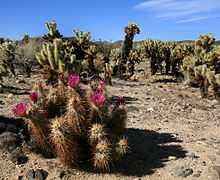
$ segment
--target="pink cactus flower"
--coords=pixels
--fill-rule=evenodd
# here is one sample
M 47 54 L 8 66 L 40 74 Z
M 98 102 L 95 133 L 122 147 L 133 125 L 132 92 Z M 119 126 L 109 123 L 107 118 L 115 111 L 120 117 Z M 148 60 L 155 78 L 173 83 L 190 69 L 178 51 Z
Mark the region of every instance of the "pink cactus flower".
M 118 97 L 117 99 L 120 105 L 121 104 L 125 104 L 125 103 L 127 100 L 126 99 L 122 97 Z
M 105 84 L 103 81 L 100 81 L 98 84 L 100 87 L 105 88 L 106 85 Z
M 103 88 L 98 88 L 96 91 L 101 94 L 103 94 L 104 90 Z
M 105 100 L 104 96 L 99 93 L 92 95 L 91 98 L 92 102 L 97 106 L 101 105 Z
M 79 76 L 74 74 L 70 74 L 69 77 L 68 81 L 68 85 L 72 87 L 76 87 L 78 85 L 79 81 Z
M 14 110 L 13 108 L 13 112 L 16 116 L 17 115 L 21 117 L 24 117 L 26 114 L 27 104 L 23 103 L 18 104 L 16 106 Z
M 29 95 L 29 96 L 31 100 L 35 103 L 37 102 L 38 98 L 38 93 L 34 92 Z

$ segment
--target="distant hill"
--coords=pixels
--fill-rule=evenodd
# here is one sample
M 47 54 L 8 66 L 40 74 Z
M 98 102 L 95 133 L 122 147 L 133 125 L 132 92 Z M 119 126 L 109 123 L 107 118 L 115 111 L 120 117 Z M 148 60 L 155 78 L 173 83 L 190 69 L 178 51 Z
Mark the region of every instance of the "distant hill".
M 107 41 L 97 41 L 94 43 L 104 43 L 102 44 L 107 45 L 111 44 L 114 48 L 118 48 L 122 47 L 123 43 L 123 40 L 120 40 L 116 41 L 112 43 L 111 43 Z M 186 43 L 184 42 L 188 43 L 192 43 L 196 41 L 190 40 L 184 40 L 182 41 L 175 41 L 178 43 Z M 140 45 L 143 44 L 144 40 L 140 41 L 134 41 L 134 46 Z M 65 37 L 62 39 L 67 40 L 72 40 L 76 37 Z M 36 39 L 38 41 L 42 41 L 44 40 L 40 37 L 35 37 L 37 38 L 30 38 L 32 39 Z M 215 45 L 220 45 L 220 40 L 216 40 L 218 41 L 215 41 Z

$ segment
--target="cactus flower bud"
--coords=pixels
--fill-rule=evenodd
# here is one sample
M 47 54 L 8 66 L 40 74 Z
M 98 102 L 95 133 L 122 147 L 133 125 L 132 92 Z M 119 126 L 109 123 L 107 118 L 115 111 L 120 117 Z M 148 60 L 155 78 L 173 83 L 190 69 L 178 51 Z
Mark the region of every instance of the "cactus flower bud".
M 31 100 L 35 103 L 37 102 L 38 98 L 38 93 L 34 92 L 29 95 L 29 96 Z
M 101 81 L 97 84 L 101 87 L 104 88 L 105 87 L 105 83 L 102 81 Z
M 97 106 L 101 105 L 104 101 L 105 100 L 104 96 L 103 96 L 99 93 L 92 95 L 91 98 L 92 102 Z
M 119 104 L 125 104 L 125 103 L 127 100 L 126 99 L 122 97 L 118 97 L 117 99 Z
M 103 94 L 104 90 L 103 88 L 98 88 L 97 91 L 98 93 Z
M 23 103 L 18 104 L 16 106 L 14 110 L 13 108 L 13 112 L 16 116 L 17 115 L 21 117 L 24 117 L 26 114 L 27 104 Z
M 76 87 L 78 85 L 79 81 L 79 76 L 74 74 L 70 74 L 69 77 L 68 81 L 68 85 L 72 87 Z

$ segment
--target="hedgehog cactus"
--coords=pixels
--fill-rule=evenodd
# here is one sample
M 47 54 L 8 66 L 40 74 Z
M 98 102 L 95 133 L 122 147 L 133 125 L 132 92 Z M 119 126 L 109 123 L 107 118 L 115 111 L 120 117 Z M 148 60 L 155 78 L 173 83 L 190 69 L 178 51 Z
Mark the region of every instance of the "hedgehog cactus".
M 44 149 L 50 152 L 55 151 L 63 163 L 76 166 L 81 162 L 86 161 L 92 161 L 94 168 L 103 169 L 109 169 L 110 165 L 117 161 L 127 152 L 128 146 L 127 139 L 124 138 L 120 139 L 123 135 L 126 123 L 127 113 L 124 105 L 126 100 L 122 97 L 118 98 L 118 102 L 111 105 L 107 96 L 105 84 L 104 82 L 91 82 L 91 85 L 87 87 L 78 82 L 79 78 L 75 75 L 71 74 L 68 76 L 62 73 L 62 77 L 57 86 L 49 90 L 43 87 L 41 83 L 34 86 L 32 93 L 30 97 L 33 102 L 29 105 L 23 103 L 16 106 L 16 108 L 12 111 L 17 115 L 24 118 L 29 127 L 29 129 L 35 136 L 37 140 Z M 74 82 L 69 83 L 67 82 L 71 77 Z M 97 89 L 102 89 L 102 91 L 98 91 Z

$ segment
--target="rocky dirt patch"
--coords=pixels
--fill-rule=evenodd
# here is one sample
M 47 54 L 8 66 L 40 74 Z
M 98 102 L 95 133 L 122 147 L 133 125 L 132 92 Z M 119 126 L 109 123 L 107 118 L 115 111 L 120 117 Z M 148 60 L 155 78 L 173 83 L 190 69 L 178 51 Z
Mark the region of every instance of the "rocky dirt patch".
M 34 82 L 40 81 L 39 75 L 35 75 L 31 78 L 24 78 L 20 75 L 17 82 L 11 81 L 11 79 L 5 79 L 6 85 L 5 91 L 0 93 L 0 137 L 6 132 L 11 132 L 12 136 L 8 135 L 12 149 L 7 150 L 5 143 L 7 143 L 0 138 L 0 163 L 0 179 L 29 179 L 34 179 L 37 173 L 43 179 L 97 179 L 170 179 L 215 179 L 217 171 L 215 167 L 219 167 L 220 163 L 220 105 L 212 103 L 212 100 L 202 99 L 198 88 L 185 86 L 181 83 L 176 83 L 172 77 L 158 75 L 154 77 L 147 77 L 138 82 L 127 82 L 113 78 L 113 86 L 107 86 L 108 93 L 116 98 L 121 95 L 127 99 L 128 117 L 126 135 L 128 137 L 130 149 L 129 153 L 123 157 L 121 163 L 112 168 L 111 172 L 102 172 L 94 170 L 86 165 L 76 168 L 65 167 L 57 158 L 46 158 L 41 155 L 29 150 L 23 150 L 23 154 L 27 159 L 17 164 L 11 160 L 11 151 L 18 149 L 22 146 L 22 137 L 18 134 L 22 129 L 17 128 L 21 121 L 15 118 L 12 111 L 15 105 L 21 102 L 28 102 L 28 95 Z M 12 138 L 17 136 L 20 138 L 18 147 L 15 147 L 17 142 Z M 33 175 L 27 177 L 28 173 Z

